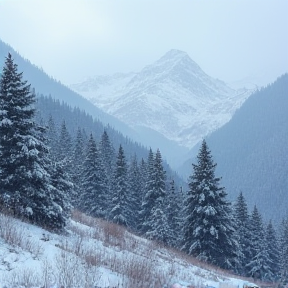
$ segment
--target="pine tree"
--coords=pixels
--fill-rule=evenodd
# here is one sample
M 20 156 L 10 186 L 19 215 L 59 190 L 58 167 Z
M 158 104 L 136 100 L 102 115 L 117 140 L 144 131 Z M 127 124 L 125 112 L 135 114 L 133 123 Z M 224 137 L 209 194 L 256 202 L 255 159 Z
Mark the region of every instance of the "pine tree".
M 58 214 L 58 219 L 54 224 L 56 229 L 61 229 L 61 223 L 66 222 L 70 215 L 72 207 L 71 203 L 71 199 L 74 193 L 73 186 L 74 186 L 72 182 L 70 182 L 67 173 L 64 172 L 62 168 L 59 164 L 55 162 L 55 163 L 51 165 L 50 169 L 51 181 L 52 186 L 51 188 L 53 193 L 51 193 L 52 198 L 56 205 L 58 205 L 58 209 L 63 212 Z
M 50 157 L 54 162 L 57 161 L 58 139 L 58 133 L 56 125 L 54 120 L 52 116 L 50 114 L 48 121 L 47 137 L 48 143 L 47 141 L 47 145 L 51 148 L 49 149 Z
M 58 161 L 63 161 L 66 167 L 70 167 L 71 156 L 72 142 L 71 136 L 68 131 L 67 128 L 65 120 L 64 119 L 61 125 L 58 143 Z
M 278 279 L 280 267 L 279 264 L 279 258 L 280 254 L 279 251 L 280 249 L 277 235 L 271 221 L 270 221 L 267 226 L 266 231 L 266 238 L 268 257 L 271 261 L 271 263 L 269 260 L 270 265 L 269 269 L 271 272 L 271 277 L 269 280 L 267 276 L 267 280 L 272 281 L 277 281 Z
M 239 245 L 239 249 L 237 259 L 238 257 L 238 264 L 236 268 L 237 273 L 241 275 L 245 276 L 249 273 L 246 268 L 246 264 L 251 260 L 251 236 L 249 224 L 249 217 L 247 204 L 242 192 L 240 192 L 234 207 L 234 215 L 236 222 L 236 235 Z
M 99 144 L 99 148 L 103 162 L 105 166 L 105 170 L 107 175 L 108 176 L 112 175 L 114 166 L 115 158 L 116 157 L 114 148 L 112 144 L 106 131 L 105 129 L 101 137 L 101 139 Z
M 127 165 L 122 145 L 120 145 L 116 162 L 115 170 L 113 175 L 112 186 L 112 208 L 109 214 L 109 217 L 114 223 L 127 226 L 131 226 L 130 222 L 133 217 L 131 212 L 128 208 L 128 200 L 129 202 L 128 195 L 129 191 L 128 190 L 127 169 Z
M 185 214 L 184 241 L 183 250 L 192 255 L 200 259 L 227 269 L 235 268 L 237 244 L 234 237 L 235 230 L 233 221 L 231 219 L 231 211 L 230 204 L 226 199 L 227 194 L 224 189 L 219 185 L 220 179 L 215 177 L 215 170 L 216 164 L 213 163 L 212 157 L 205 140 L 203 140 L 200 150 L 197 156 L 198 163 L 193 165 L 193 173 L 190 177 L 189 182 L 189 189 L 185 205 Z
M 143 222 L 144 216 L 144 211 L 142 205 L 144 201 L 145 193 L 146 190 L 145 190 L 147 179 L 147 164 L 143 158 L 142 158 L 140 163 L 139 164 L 139 179 L 140 191 L 139 195 L 140 205 L 138 211 L 138 218 L 136 230 L 140 233 L 143 233 L 143 226 L 144 220 Z
M 44 144 L 47 140 L 45 138 L 45 129 L 37 125 L 33 119 L 35 114 L 33 106 L 35 102 L 35 95 L 30 90 L 30 86 L 27 82 L 22 80 L 22 73 L 18 73 L 18 67 L 14 62 L 10 53 L 9 53 L 4 66 L 0 82 L 0 191 L 1 201 L 5 208 L 10 210 L 17 216 L 25 217 L 34 223 L 52 229 L 56 228 L 61 229 L 65 225 L 67 218 L 63 211 L 63 207 L 58 204 L 62 201 L 55 201 L 55 192 L 58 189 L 52 185 L 50 172 L 51 164 L 48 147 Z
M 269 257 L 267 249 L 267 244 L 265 240 L 265 231 L 263 225 L 262 218 L 255 205 L 251 217 L 251 222 L 250 226 L 251 230 L 251 254 L 252 258 L 247 265 L 248 270 L 248 276 L 255 278 L 253 279 L 267 280 L 271 279 L 272 275 L 272 271 L 270 269 L 272 263 Z
M 143 177 L 145 181 L 144 194 L 142 201 L 140 215 L 140 220 L 141 224 L 139 227 L 140 233 L 145 234 L 146 232 L 151 230 L 151 228 L 148 221 L 149 215 L 151 215 L 151 211 L 154 205 L 155 200 L 154 185 L 155 180 L 154 169 L 154 155 L 152 149 L 150 148 L 147 161 L 144 172 L 145 173 L 144 177 Z
M 283 219 L 280 229 L 280 262 L 280 281 L 279 281 L 281 286 L 279 287 L 285 287 L 287 286 L 284 286 L 288 284 L 288 217 L 287 219 Z
M 167 207 L 166 211 L 167 215 L 167 219 L 169 230 L 169 240 L 168 242 L 170 246 L 177 247 L 179 246 L 179 240 L 181 232 L 180 216 L 182 200 L 182 196 L 179 191 L 177 194 L 176 190 L 175 183 L 174 179 L 171 179 L 170 183 L 170 188 L 168 192 L 168 194 L 166 198 L 166 202 L 165 206 Z
M 83 160 L 85 156 L 84 141 L 82 133 L 82 131 L 78 126 L 76 137 L 72 158 L 72 166 L 73 166 L 71 178 L 74 185 L 75 194 L 73 195 L 72 196 L 72 202 L 75 207 L 79 208 L 79 198 L 81 191 L 81 187 L 83 172 Z
M 87 150 L 87 154 L 83 164 L 83 172 L 81 189 L 80 202 L 79 206 L 81 210 L 90 215 L 96 217 L 104 217 L 106 213 L 107 198 L 107 183 L 104 168 L 102 164 L 98 149 L 95 141 L 91 133 L 88 143 Z
M 107 206 L 105 218 L 109 220 L 109 214 L 112 209 L 112 202 L 111 202 L 113 197 L 112 184 L 113 176 L 115 165 L 116 154 L 113 146 L 109 138 L 108 134 L 106 130 L 105 129 L 100 139 L 99 148 L 101 157 L 104 167 L 107 180 Z
M 141 176 L 136 154 L 134 155 L 129 166 L 128 173 L 128 178 L 129 192 L 130 190 L 129 197 L 128 208 L 134 215 L 130 222 L 131 228 L 136 231 L 140 220 L 139 216 L 139 211 L 141 206 L 142 198 L 142 193 Z
M 159 148 L 156 153 L 154 162 L 153 193 L 152 192 L 153 200 L 153 205 L 151 210 L 151 214 L 148 215 L 146 226 L 149 227 L 145 234 L 148 238 L 158 240 L 168 244 L 169 238 L 169 234 L 170 230 L 169 228 L 166 207 L 165 208 L 167 194 L 166 191 L 166 185 L 165 181 L 166 173 L 163 168 L 162 161 L 162 157 Z

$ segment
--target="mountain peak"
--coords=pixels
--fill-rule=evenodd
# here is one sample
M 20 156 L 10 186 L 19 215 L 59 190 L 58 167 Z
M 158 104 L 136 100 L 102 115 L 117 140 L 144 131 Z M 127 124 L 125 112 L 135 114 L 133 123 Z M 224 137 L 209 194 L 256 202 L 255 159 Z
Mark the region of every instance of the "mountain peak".
M 167 52 L 166 52 L 162 58 L 177 59 L 188 57 L 189 59 L 189 55 L 184 51 L 176 49 L 172 49 Z
M 238 93 L 222 82 L 209 76 L 191 59 L 187 53 L 173 48 L 155 62 L 145 67 L 139 72 L 131 76 L 103 83 L 98 81 L 93 85 L 95 89 L 90 89 L 89 83 L 83 83 L 80 90 L 76 85 L 73 88 L 101 108 L 138 131 L 139 135 L 145 133 L 152 135 L 150 131 L 155 131 L 170 141 L 186 148 L 191 148 L 202 138 L 228 121 L 233 113 L 242 103 L 247 95 L 243 93 L 238 97 Z M 163 151 L 167 151 L 167 144 L 157 146 Z M 154 135 L 148 138 L 154 139 Z
M 167 71 L 176 67 L 180 68 L 180 70 L 183 69 L 187 70 L 186 69 L 194 71 L 202 71 L 198 64 L 191 59 L 189 55 L 185 52 L 180 50 L 175 49 L 171 49 L 152 65 L 153 66 L 161 66 L 166 68 L 163 68 Z

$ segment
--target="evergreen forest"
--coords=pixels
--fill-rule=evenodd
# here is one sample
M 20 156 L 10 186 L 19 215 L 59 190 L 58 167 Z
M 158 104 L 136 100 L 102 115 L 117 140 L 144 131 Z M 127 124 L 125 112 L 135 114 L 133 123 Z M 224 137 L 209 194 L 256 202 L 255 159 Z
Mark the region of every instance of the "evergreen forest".
M 288 219 L 284 219 L 278 227 L 274 226 L 272 221 L 265 223 L 256 206 L 249 212 L 246 201 L 241 191 L 234 203 L 228 202 L 228 192 L 221 185 L 221 177 L 217 177 L 217 167 L 207 143 L 203 140 L 196 159 L 192 166 L 187 184 L 170 168 L 162 157 L 160 150 L 147 149 L 123 136 L 110 126 L 105 126 L 79 109 L 70 107 L 48 96 L 38 95 L 25 79 L 25 72 L 20 72 L 10 53 L 7 55 L 0 80 L 0 205 L 3 212 L 53 231 L 63 232 L 73 209 L 79 210 L 90 216 L 101 218 L 124 226 L 141 236 L 155 240 L 180 250 L 200 260 L 234 272 L 239 275 L 270 282 L 278 282 L 284 285 L 288 283 Z

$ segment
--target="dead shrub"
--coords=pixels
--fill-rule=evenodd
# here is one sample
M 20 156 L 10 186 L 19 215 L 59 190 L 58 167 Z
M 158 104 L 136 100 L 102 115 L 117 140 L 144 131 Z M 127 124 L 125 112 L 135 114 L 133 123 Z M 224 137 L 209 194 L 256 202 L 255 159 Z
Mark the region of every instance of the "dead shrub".
M 40 243 L 34 239 L 28 237 L 24 237 L 22 242 L 21 244 L 21 248 L 31 253 L 34 260 L 39 258 L 43 253 L 44 249 L 41 243 Z
M 40 279 L 40 275 L 38 275 L 36 271 L 30 268 L 23 268 L 21 269 L 16 270 L 18 271 L 14 271 L 9 275 L 8 275 L 4 281 L 10 286 L 7 286 L 13 288 L 20 287 L 30 288 L 35 287 L 41 285 Z
M 123 247 L 125 240 L 124 236 L 125 232 L 125 228 L 124 227 L 111 222 L 105 222 L 103 226 L 101 227 L 103 232 L 104 238 L 104 245 L 109 246 L 119 246 L 119 248 L 123 248 Z
M 103 262 L 104 256 L 101 251 L 97 251 L 96 249 L 92 249 L 90 248 L 89 250 L 85 251 L 85 255 L 84 253 L 83 258 L 85 262 L 88 266 L 89 267 L 100 267 Z
M 96 219 L 93 217 L 87 215 L 80 211 L 76 209 L 74 209 L 71 214 L 71 219 L 72 219 L 77 222 L 81 223 L 90 227 L 94 227 Z
M 152 287 L 159 288 L 163 287 L 167 279 L 164 277 L 164 273 L 158 269 L 158 266 L 154 259 L 141 258 L 133 256 L 133 257 L 128 259 L 123 263 L 123 267 L 122 274 L 126 275 L 125 287 L 129 288 L 136 287 L 147 288 Z
M 3 238 L 6 243 L 12 246 L 21 247 L 21 243 L 23 242 L 24 234 L 19 227 L 19 226 L 16 221 L 16 220 L 8 216 L 2 214 L 1 216 L 0 214 L 0 234 L 1 238 Z

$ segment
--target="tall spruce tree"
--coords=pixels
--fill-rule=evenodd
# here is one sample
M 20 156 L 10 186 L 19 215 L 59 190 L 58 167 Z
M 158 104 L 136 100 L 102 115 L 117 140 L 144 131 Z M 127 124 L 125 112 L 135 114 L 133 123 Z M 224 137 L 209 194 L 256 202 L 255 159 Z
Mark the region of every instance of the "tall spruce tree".
M 99 144 L 99 148 L 104 165 L 107 176 L 111 176 L 113 172 L 114 165 L 116 156 L 114 147 L 113 146 L 105 129 L 101 137 L 101 139 Z
M 145 176 L 143 177 L 145 180 L 144 195 L 142 201 L 140 215 L 140 221 L 141 223 L 139 229 L 142 234 L 144 234 L 152 229 L 149 225 L 148 219 L 155 202 L 154 183 L 155 178 L 154 171 L 154 155 L 152 150 L 150 147 L 146 165 L 144 167 L 143 165 Z
M 176 192 L 175 182 L 173 178 L 169 182 L 170 186 L 168 192 L 165 203 L 167 216 L 167 220 L 169 229 L 169 239 L 168 243 L 169 245 L 174 247 L 178 247 L 180 235 L 181 233 L 180 215 L 182 200 L 181 202 L 182 196 L 181 194 L 180 196 L 180 192 Z
M 185 214 L 184 241 L 183 250 L 197 258 L 227 269 L 234 269 L 236 260 L 236 255 L 237 243 L 234 237 L 235 231 L 232 216 L 230 204 L 226 199 L 227 194 L 224 189 L 219 185 L 220 178 L 215 177 L 215 171 L 216 163 L 214 164 L 210 151 L 204 139 L 197 157 L 198 164 L 193 164 L 193 173 L 189 179 L 189 190 L 185 205 Z
M 239 274 L 244 276 L 248 275 L 248 270 L 246 269 L 246 265 L 251 259 L 251 236 L 249 224 L 250 224 L 247 203 L 244 197 L 241 191 L 234 206 L 234 215 L 236 223 L 236 236 L 239 244 L 238 257 L 237 255 L 238 261 L 238 265 L 234 268 Z
M 149 239 L 155 239 L 167 243 L 169 242 L 169 233 L 170 231 L 168 223 L 166 204 L 166 198 L 167 196 L 165 179 L 166 181 L 166 173 L 164 170 L 162 163 L 162 157 L 160 152 L 158 148 L 155 156 L 154 165 L 154 173 L 153 181 L 154 179 L 153 188 L 153 205 L 150 213 L 147 219 L 146 226 L 149 227 L 145 234 Z
M 278 238 L 275 230 L 273 226 L 271 221 L 270 220 L 266 228 L 266 237 L 265 237 L 267 245 L 268 259 L 272 260 L 267 264 L 270 264 L 269 270 L 271 271 L 271 278 L 266 280 L 272 281 L 276 281 L 279 280 L 279 270 L 280 272 L 279 259 L 280 254 L 279 252 L 280 250 Z M 270 276 L 270 275 L 266 275 L 269 276 Z
M 72 141 L 71 136 L 68 131 L 65 120 L 63 120 L 61 125 L 58 142 L 58 161 L 63 161 L 65 164 L 65 166 L 70 167 L 71 163 L 70 164 L 71 159 Z
M 280 268 L 280 287 L 286 287 L 287 284 L 288 286 L 288 218 L 284 219 L 283 220 L 280 227 L 280 262 L 279 260 Z
M 113 175 L 112 186 L 112 208 L 109 214 L 109 218 L 115 223 L 127 226 L 131 226 L 131 221 L 133 217 L 132 211 L 130 211 L 128 203 L 129 199 L 128 198 L 129 189 L 128 191 L 127 169 L 128 169 L 123 148 L 120 144 L 117 157 L 115 170 Z
M 249 263 L 247 263 L 248 272 L 248 276 L 252 277 L 255 279 L 266 280 L 270 280 L 273 274 L 271 270 L 271 260 L 269 258 L 265 236 L 265 230 L 263 225 L 262 218 L 255 204 L 253 211 L 251 215 L 251 222 L 250 226 L 251 232 L 251 255 L 252 257 Z
M 72 157 L 72 166 L 73 166 L 71 178 L 73 183 L 74 183 L 74 189 L 75 193 L 72 197 L 72 202 L 75 207 L 79 208 L 79 197 L 81 194 L 81 187 L 83 172 L 83 160 L 85 156 L 84 141 L 82 131 L 78 126 Z
M 57 162 L 55 162 L 50 166 L 51 183 L 50 187 L 52 191 L 51 196 L 53 200 L 62 212 L 61 214 L 57 214 L 61 221 L 57 220 L 54 224 L 57 229 L 61 229 L 61 224 L 64 220 L 69 218 L 72 207 L 71 202 L 72 204 L 72 198 L 74 194 L 74 186 L 72 182 L 71 183 L 67 174 Z
M 81 187 L 80 203 L 79 206 L 81 210 L 90 215 L 96 217 L 105 217 L 106 213 L 107 198 L 107 183 L 104 169 L 95 140 L 91 134 L 88 142 L 87 149 L 87 153 L 83 165 L 82 174 L 83 172 Z
M 114 173 L 116 155 L 115 150 L 111 142 L 107 132 L 105 129 L 100 139 L 99 148 L 101 157 L 108 183 L 107 184 L 107 202 L 106 213 L 105 218 L 108 219 L 109 217 L 109 213 L 111 212 L 112 208 L 112 202 L 111 202 L 113 197 L 112 193 L 112 189 L 113 171 Z
M 146 191 L 145 189 L 147 180 L 147 165 L 146 161 L 142 158 L 140 163 L 139 164 L 139 182 L 141 191 L 140 200 L 140 205 L 137 215 L 138 213 L 138 221 L 136 230 L 140 233 L 143 233 L 144 227 L 143 228 L 144 218 L 145 214 L 144 213 L 143 204 Z
M 128 173 L 128 183 L 129 187 L 128 188 L 130 192 L 129 193 L 128 209 L 132 212 L 134 216 L 133 217 L 130 222 L 130 226 L 134 231 L 137 230 L 138 225 L 140 220 L 139 217 L 139 212 L 141 205 L 142 195 L 141 176 L 136 154 L 132 157 L 132 159 L 129 166 Z
M 10 210 L 17 216 L 25 217 L 34 223 L 40 225 L 45 226 L 52 229 L 56 228 L 60 229 L 65 225 L 67 218 L 63 211 L 60 199 L 63 195 L 59 193 L 56 198 L 55 192 L 60 192 L 51 182 L 51 176 L 49 172 L 51 168 L 51 161 L 49 157 L 49 150 L 45 143 L 45 129 L 37 125 L 34 120 L 35 110 L 33 106 L 35 102 L 35 94 L 31 92 L 30 87 L 27 82 L 22 80 L 22 73 L 18 73 L 18 67 L 14 62 L 10 53 L 6 59 L 2 74 L 0 80 L 0 189 L 1 205 Z
M 48 121 L 48 128 L 46 133 L 47 137 L 47 143 L 50 149 L 49 151 L 50 155 L 50 157 L 54 162 L 57 161 L 58 139 L 58 133 L 56 125 L 54 120 L 52 116 L 50 114 Z

